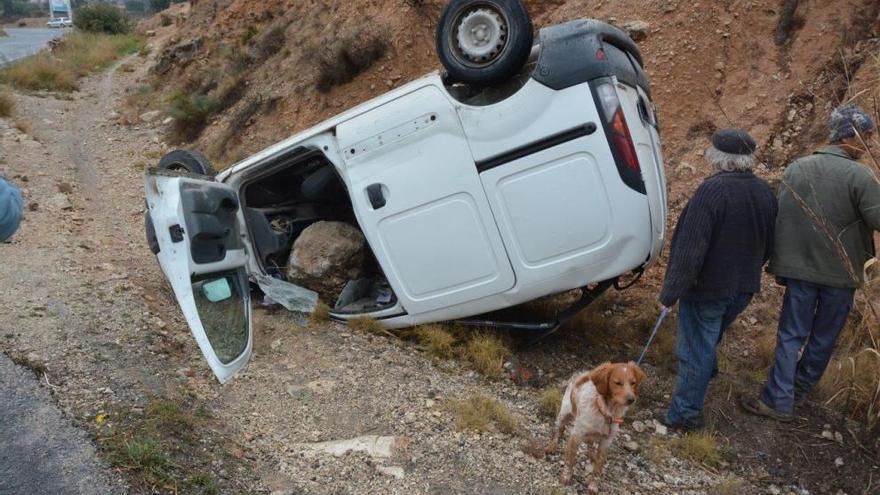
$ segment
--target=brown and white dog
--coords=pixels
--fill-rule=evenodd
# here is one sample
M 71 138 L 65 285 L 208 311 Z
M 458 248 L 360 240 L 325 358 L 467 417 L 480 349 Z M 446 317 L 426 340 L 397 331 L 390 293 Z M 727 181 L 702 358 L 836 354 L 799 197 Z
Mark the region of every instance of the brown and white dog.
M 573 424 L 565 448 L 565 465 L 559 481 L 566 485 L 571 484 L 578 449 L 581 443 L 596 444 L 596 449 L 591 449 L 590 454 L 593 465 L 593 478 L 587 487 L 590 492 L 596 492 L 598 488 L 598 480 L 602 473 L 609 447 L 616 436 L 627 410 L 637 399 L 640 386 L 646 374 L 633 362 L 627 363 L 605 363 L 588 372 L 575 374 L 568 383 L 555 424 L 555 432 L 544 448 L 531 452 L 539 457 L 555 452 L 558 443 L 568 425 Z

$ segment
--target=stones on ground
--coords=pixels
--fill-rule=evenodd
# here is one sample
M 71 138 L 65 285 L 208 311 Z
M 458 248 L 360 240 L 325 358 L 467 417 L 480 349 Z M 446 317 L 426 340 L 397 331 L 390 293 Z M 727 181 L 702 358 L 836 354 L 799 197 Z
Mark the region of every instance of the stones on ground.
M 405 476 L 405 472 L 403 467 L 395 466 L 377 466 L 376 468 L 379 473 L 387 475 L 399 479 L 403 479 Z
M 659 422 L 655 422 L 655 432 L 657 435 L 664 436 L 668 434 L 668 431 L 667 427 Z
M 68 211 L 73 209 L 73 206 L 67 194 L 66 194 L 60 192 L 53 195 L 46 201 L 46 205 L 50 210 L 57 211 Z
M 318 292 L 324 300 L 334 302 L 348 281 L 359 279 L 362 273 L 366 250 L 366 241 L 361 231 L 347 223 L 323 221 L 311 225 L 302 232 L 295 242 L 288 262 L 287 277 L 289 282 Z
M 154 73 L 161 75 L 168 73 L 172 69 L 179 69 L 185 67 L 195 59 L 201 52 L 203 41 L 200 37 L 197 39 L 171 44 L 164 49 L 159 56 L 153 69 Z
M 646 425 L 641 421 L 634 421 L 632 424 L 632 429 L 638 433 L 643 433 L 646 429 Z
M 637 442 L 633 441 L 629 441 L 624 443 L 624 447 L 628 450 L 632 452 L 636 452 L 639 450 L 639 446 Z
M 336 382 L 329 380 L 319 379 L 301 385 L 297 384 L 292 384 L 286 387 L 287 394 L 296 399 L 311 397 L 313 395 L 319 395 L 331 392 L 336 386 Z
M 159 118 L 163 113 L 159 110 L 149 111 L 144 113 L 140 115 L 140 120 L 147 123 L 151 123 Z
M 835 457 L 834 463 L 837 468 L 843 467 L 844 465 L 844 461 L 842 457 L 837 457 L 836 459 Z
M 644 21 L 638 20 L 628 21 L 621 24 L 620 27 L 626 31 L 634 41 L 641 41 L 647 38 L 650 27 L 650 24 Z
M 339 457 L 351 452 L 364 453 L 375 458 L 389 458 L 407 449 L 410 443 L 410 439 L 405 437 L 368 435 L 351 439 L 304 444 L 300 445 L 304 453 L 328 454 Z

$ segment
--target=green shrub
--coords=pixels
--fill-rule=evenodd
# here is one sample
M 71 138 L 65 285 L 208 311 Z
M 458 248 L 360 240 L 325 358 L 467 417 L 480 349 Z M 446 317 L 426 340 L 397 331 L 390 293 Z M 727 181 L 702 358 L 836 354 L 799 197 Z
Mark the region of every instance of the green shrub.
M 102 3 L 97 3 L 88 5 L 77 10 L 74 22 L 75 27 L 83 31 L 99 33 L 114 34 L 124 34 L 131 31 L 131 23 L 129 18 L 125 12 L 114 6 Z
M 172 137 L 182 142 L 191 141 L 199 136 L 207 124 L 211 116 L 218 112 L 221 104 L 215 99 L 203 94 L 187 95 L 179 92 L 172 95 L 169 101 L 169 113 L 175 120 Z
M 0 117 L 8 117 L 12 116 L 14 109 L 14 102 L 10 93 L 7 89 L 0 88 Z
M 150 9 L 154 12 L 158 12 L 166 9 L 170 7 L 171 0 L 149 0 Z
M 2 7 L 3 17 L 7 18 L 24 17 L 38 17 L 44 15 L 47 13 L 39 3 L 33 3 L 23 0 L 3 0 L 0 4 L 0 9 Z

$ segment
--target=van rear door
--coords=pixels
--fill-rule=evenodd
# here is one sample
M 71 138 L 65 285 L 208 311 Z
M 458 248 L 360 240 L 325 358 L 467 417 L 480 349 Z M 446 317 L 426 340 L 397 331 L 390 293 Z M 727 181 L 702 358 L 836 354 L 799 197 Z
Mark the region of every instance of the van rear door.
M 147 172 L 145 180 L 145 193 L 159 248 L 158 261 L 171 286 L 192 333 L 210 367 L 220 382 L 224 383 L 248 362 L 253 347 L 253 338 L 247 265 L 249 257 L 241 235 L 239 220 L 240 203 L 236 192 L 228 186 L 205 177 L 154 169 Z
M 409 314 L 425 313 L 503 292 L 515 286 L 515 278 L 480 180 L 475 163 L 456 112 L 445 92 L 433 85 L 426 85 L 337 126 L 337 137 L 344 159 L 351 197 L 360 225 L 399 300 Z

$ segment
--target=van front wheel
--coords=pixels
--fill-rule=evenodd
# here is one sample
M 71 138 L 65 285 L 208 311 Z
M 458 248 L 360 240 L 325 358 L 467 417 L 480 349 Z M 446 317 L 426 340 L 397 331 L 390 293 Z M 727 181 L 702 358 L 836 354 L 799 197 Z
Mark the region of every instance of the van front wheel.
M 531 51 L 533 40 L 533 26 L 527 10 L 521 0 L 451 0 L 444 9 L 438 26 L 436 43 L 439 57 L 447 71 L 450 81 L 483 86 L 504 82 L 516 74 L 526 62 Z

